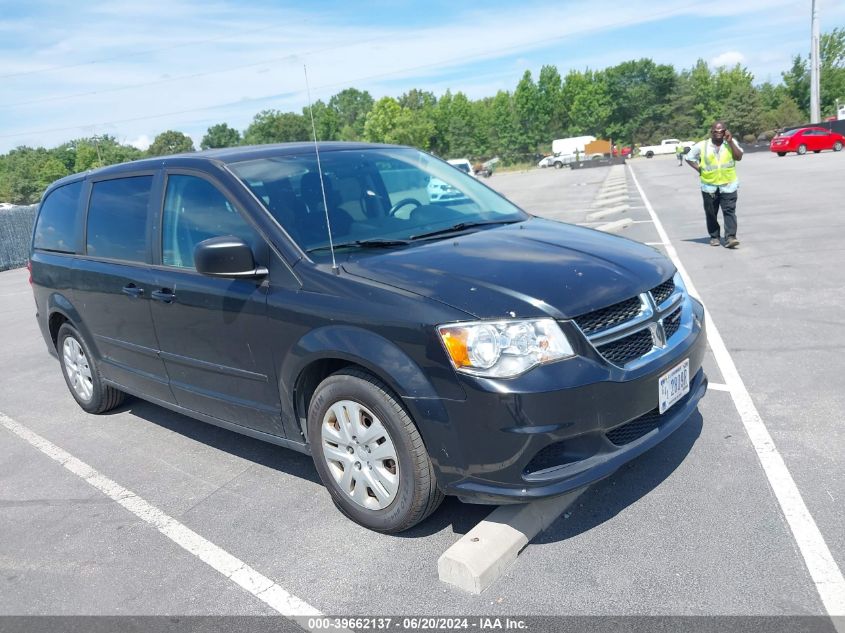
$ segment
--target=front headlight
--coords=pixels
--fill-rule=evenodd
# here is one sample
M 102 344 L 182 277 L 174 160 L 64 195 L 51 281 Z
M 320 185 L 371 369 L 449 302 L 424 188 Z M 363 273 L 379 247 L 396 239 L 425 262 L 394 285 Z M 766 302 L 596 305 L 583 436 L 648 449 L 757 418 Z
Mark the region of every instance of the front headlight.
M 456 370 L 477 376 L 507 378 L 516 376 L 538 365 L 574 356 L 570 343 L 554 319 L 531 319 L 506 321 L 461 323 L 438 326 L 437 330 L 452 363 Z

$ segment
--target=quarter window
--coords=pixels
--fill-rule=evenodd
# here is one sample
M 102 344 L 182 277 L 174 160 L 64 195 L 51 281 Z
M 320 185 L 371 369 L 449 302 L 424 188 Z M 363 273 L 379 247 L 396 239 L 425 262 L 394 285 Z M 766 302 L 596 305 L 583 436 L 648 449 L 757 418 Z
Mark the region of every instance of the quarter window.
M 42 203 L 35 229 L 33 247 L 40 249 L 58 252 L 72 253 L 76 251 L 78 243 L 77 220 L 80 196 L 83 183 L 79 181 L 58 188 L 52 191 Z
M 168 178 L 162 225 L 162 261 L 164 265 L 182 268 L 195 268 L 193 255 L 196 245 L 209 238 L 230 235 L 240 238 L 252 246 L 256 243 L 257 235 L 220 191 L 209 182 L 201 178 L 185 175 L 172 175 Z
M 152 176 L 138 176 L 101 181 L 93 184 L 87 223 L 87 254 L 91 256 L 135 262 L 142 262 L 146 260 L 146 239 L 147 217 L 153 178 Z

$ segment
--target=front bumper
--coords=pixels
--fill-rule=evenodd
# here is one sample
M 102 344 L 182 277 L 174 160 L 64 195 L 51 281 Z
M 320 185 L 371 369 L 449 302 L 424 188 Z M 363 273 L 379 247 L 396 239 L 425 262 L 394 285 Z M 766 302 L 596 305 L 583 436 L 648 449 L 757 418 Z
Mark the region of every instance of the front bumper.
M 428 450 L 438 474 L 438 483 L 445 493 L 469 502 L 493 504 L 518 503 L 559 495 L 611 475 L 615 470 L 665 439 L 691 416 L 707 389 L 707 379 L 701 367 L 706 342 L 703 309 L 697 301 L 687 298 L 690 321 L 661 358 L 629 370 L 611 366 L 597 354 L 584 353 L 572 359 L 539 367 L 518 378 L 506 381 L 459 377 L 468 399 L 461 401 L 444 401 L 450 423 L 428 426 L 425 433 Z M 663 414 L 657 415 L 659 377 L 688 357 L 690 364 L 690 392 Z

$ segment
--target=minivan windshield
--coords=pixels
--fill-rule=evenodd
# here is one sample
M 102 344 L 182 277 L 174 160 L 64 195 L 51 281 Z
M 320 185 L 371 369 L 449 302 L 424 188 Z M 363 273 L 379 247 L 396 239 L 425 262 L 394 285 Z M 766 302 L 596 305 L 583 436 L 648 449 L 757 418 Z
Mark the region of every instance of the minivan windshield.
M 479 230 L 485 227 L 525 220 L 530 216 L 478 181 L 441 160 L 411 148 L 378 147 L 374 148 L 321 151 L 322 182 L 318 172 L 316 155 L 313 151 L 231 163 L 230 168 L 264 205 L 267 210 L 304 251 L 317 253 L 330 244 L 325 215 L 327 209 L 335 247 L 369 247 L 380 248 L 398 246 L 420 239 L 436 239 L 458 231 Z

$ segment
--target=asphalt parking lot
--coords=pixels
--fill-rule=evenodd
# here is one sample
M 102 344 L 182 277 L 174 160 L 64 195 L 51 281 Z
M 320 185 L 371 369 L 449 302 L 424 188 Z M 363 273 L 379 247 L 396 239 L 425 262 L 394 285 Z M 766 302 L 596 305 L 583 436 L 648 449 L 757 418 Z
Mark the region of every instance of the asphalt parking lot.
M 751 153 L 740 164 L 739 249 L 709 247 L 696 174 L 672 158 L 636 159 L 624 168 L 626 208 L 612 217 L 631 220 L 621 234 L 677 255 L 705 305 L 725 347 L 704 360 L 712 387 L 694 416 L 664 443 L 588 489 L 548 530 L 536 537 L 504 575 L 481 595 L 471 595 L 438 581 L 437 558 L 492 510 L 448 500 L 427 522 L 399 536 L 378 535 L 353 524 L 335 510 L 308 457 L 213 427 L 136 399 L 104 417 L 87 415 L 75 404 L 38 331 L 26 270 L 0 272 L 0 346 L 4 371 L 0 387 L 0 416 L 33 432 L 126 489 L 320 612 L 341 615 L 822 615 L 839 606 L 845 616 L 841 570 L 845 565 L 845 404 L 842 317 L 845 270 L 841 214 L 843 153 L 780 157 Z M 278 612 L 19 436 L 0 426 L 0 615 L 264 615 Z M 536 215 L 585 224 L 611 168 L 496 174 L 487 182 Z M 772 437 L 762 459 L 780 458 L 808 515 L 795 518 L 796 498 L 780 496 L 782 482 L 763 467 L 759 438 L 751 438 L 758 421 Z M 759 417 L 737 406 L 736 376 L 723 374 L 726 353 Z

